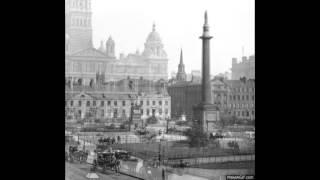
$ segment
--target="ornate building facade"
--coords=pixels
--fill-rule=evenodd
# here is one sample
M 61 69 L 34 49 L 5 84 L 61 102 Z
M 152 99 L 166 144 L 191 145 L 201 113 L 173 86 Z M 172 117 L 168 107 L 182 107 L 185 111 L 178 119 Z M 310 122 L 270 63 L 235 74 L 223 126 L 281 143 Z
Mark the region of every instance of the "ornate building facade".
M 66 75 L 66 81 L 75 82 L 81 81 L 83 85 L 87 85 L 92 81 L 96 81 L 96 73 L 101 73 L 105 75 L 105 81 L 115 81 L 128 78 L 129 77 L 133 79 L 140 79 L 142 76 L 144 79 L 157 81 L 161 79 L 166 80 L 168 79 L 168 59 L 161 39 L 159 34 L 156 30 L 155 24 L 153 24 L 152 30 L 149 34 L 144 45 L 144 51 L 141 53 L 137 51 L 126 56 L 122 55 L 117 59 L 115 55 L 115 42 L 110 35 L 104 48 L 103 42 L 98 49 L 94 48 L 92 42 L 91 8 L 91 0 L 66 0 L 66 55 L 65 59 Z
M 133 104 L 140 106 L 140 112 L 142 116 L 142 121 L 149 117 L 154 116 L 160 119 L 170 118 L 171 112 L 171 98 L 168 94 L 152 93 L 123 92 L 115 92 L 96 91 L 98 90 L 88 91 L 88 88 L 87 91 L 67 90 L 66 89 L 65 104 L 66 120 L 90 120 L 99 119 L 105 122 L 115 122 L 120 123 L 129 120 L 130 114 L 131 113 L 130 109 Z

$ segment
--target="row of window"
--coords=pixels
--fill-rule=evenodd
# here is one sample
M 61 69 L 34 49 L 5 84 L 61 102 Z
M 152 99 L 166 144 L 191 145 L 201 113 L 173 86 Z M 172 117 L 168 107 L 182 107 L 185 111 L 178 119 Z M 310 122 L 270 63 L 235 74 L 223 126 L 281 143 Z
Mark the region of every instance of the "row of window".
M 150 101 L 148 99 L 146 102 L 147 107 L 148 106 L 150 105 Z M 162 101 L 160 101 L 162 100 L 158 101 L 158 105 L 162 106 L 160 105 L 162 105 Z M 156 105 L 156 101 L 152 101 L 152 104 L 153 106 Z M 144 103 L 144 102 L 142 99 L 140 102 L 140 105 L 143 105 Z M 165 105 L 168 105 L 168 101 L 165 101 Z
M 105 101 L 100 101 L 100 105 L 102 108 L 105 104 Z M 91 101 L 87 101 L 86 104 L 87 107 L 91 106 Z M 73 100 L 70 101 L 70 106 L 77 106 L 75 105 Z M 97 105 L 96 101 L 92 101 L 92 106 L 97 106 Z M 113 101 L 113 105 L 116 106 L 118 105 L 118 101 Z M 122 101 L 122 106 L 126 106 L 126 102 L 128 101 Z M 78 101 L 78 106 L 82 106 L 82 101 Z M 151 105 L 150 104 L 150 102 L 148 99 L 146 102 L 147 106 Z M 162 100 L 158 101 L 158 105 L 162 106 L 162 101 L 160 101 Z M 111 105 L 111 101 L 107 101 L 107 105 L 109 106 Z M 152 101 L 152 105 L 156 105 L 156 101 Z M 145 101 L 140 101 L 140 105 L 143 105 L 143 102 Z M 168 105 L 168 101 L 165 101 L 165 105 Z M 65 106 L 67 106 L 67 100 L 65 103 Z
M 76 26 L 90 26 L 90 19 L 75 18 L 72 18 L 71 25 Z
M 90 1 L 83 1 L 75 0 L 71 5 L 71 7 L 75 7 L 86 8 L 90 8 L 91 6 L 90 5 Z
M 230 95 L 229 98 L 229 100 L 237 101 L 238 99 L 238 101 L 242 100 L 243 101 L 247 101 L 251 100 L 253 101 L 255 100 L 255 96 L 253 94 L 251 97 L 248 95 L 241 95 L 243 96 L 237 95 Z M 216 100 L 220 99 L 222 98 L 220 94 L 216 94 L 215 96 Z M 228 98 L 226 97 L 228 96 L 224 95 L 224 99 Z
M 228 108 L 226 107 L 231 108 L 254 108 L 254 104 L 227 104 L 227 102 L 222 103 L 220 102 L 216 102 L 213 104 L 221 106 L 223 108 Z
M 148 116 L 153 114 L 154 112 L 155 114 L 155 109 L 146 109 L 146 115 L 148 115 Z M 163 112 L 162 109 L 159 109 L 158 111 L 159 115 L 162 115 Z M 168 111 L 169 113 L 168 109 L 165 109 L 165 114 L 168 115 Z M 141 114 L 144 114 L 145 111 L 142 109 L 140 111 Z
M 242 100 L 242 101 L 246 100 L 247 101 L 251 100 L 254 101 L 255 100 L 255 96 L 253 95 L 252 94 L 251 99 L 249 95 L 241 95 L 243 96 L 237 95 L 231 95 L 230 94 L 229 99 L 234 101 L 238 100 L 238 101 Z
M 250 111 L 252 112 L 248 111 L 235 111 L 231 112 L 230 110 L 229 114 L 232 115 L 246 117 L 255 116 L 255 111 Z
M 254 108 L 254 104 L 228 104 L 228 107 L 231 108 L 251 108 L 249 107 Z
M 82 72 L 82 69 L 85 72 L 96 72 L 96 71 L 100 72 L 105 71 L 106 67 L 106 64 L 100 63 L 96 65 L 95 63 L 87 63 L 71 62 L 67 62 L 66 65 L 66 71 L 69 72 Z
M 236 92 L 254 92 L 255 88 L 254 87 L 248 88 L 250 87 L 245 88 L 241 87 L 243 88 L 233 88 L 233 91 Z

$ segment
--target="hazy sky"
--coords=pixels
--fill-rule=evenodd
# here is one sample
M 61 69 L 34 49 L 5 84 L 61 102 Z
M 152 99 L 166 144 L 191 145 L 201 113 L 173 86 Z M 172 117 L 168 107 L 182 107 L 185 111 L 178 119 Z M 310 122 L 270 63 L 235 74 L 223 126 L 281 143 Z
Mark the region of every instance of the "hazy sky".
M 151 32 L 153 21 L 156 25 L 156 30 L 160 35 L 169 59 L 168 68 L 169 75 L 173 71 L 177 71 L 180 53 L 180 48 L 182 48 L 186 72 L 189 73 L 193 70 L 201 70 L 201 41 L 199 37 L 202 33 L 202 28 L 204 21 L 204 13 L 206 9 L 208 13 L 208 20 L 210 27 L 210 32 L 213 37 L 211 40 L 211 74 L 215 74 L 231 70 L 231 57 L 241 58 L 242 54 L 242 45 L 244 48 L 244 55 L 249 56 L 255 53 L 254 44 L 255 39 L 254 25 L 254 0 L 92 0 L 92 12 L 93 40 L 95 47 L 99 47 L 101 40 L 106 41 L 110 34 L 115 41 L 115 46 L 116 56 L 119 57 L 119 53 L 134 53 L 138 48 L 141 53 L 144 48 L 144 44 L 148 35 Z

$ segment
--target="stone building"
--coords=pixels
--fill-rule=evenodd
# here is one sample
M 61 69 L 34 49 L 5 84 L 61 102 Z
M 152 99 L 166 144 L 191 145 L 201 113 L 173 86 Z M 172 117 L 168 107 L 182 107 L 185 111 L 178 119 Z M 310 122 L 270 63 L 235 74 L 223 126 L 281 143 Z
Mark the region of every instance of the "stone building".
M 116 81 L 127 78 L 128 76 L 133 79 L 138 79 L 142 78 L 156 81 L 161 79 L 166 80 L 168 79 L 168 59 L 161 39 L 159 34 L 156 30 L 155 24 L 153 24 L 152 30 L 149 34 L 144 45 L 144 49 L 142 53 L 138 51 L 127 55 L 121 54 L 119 58 L 116 57 L 115 49 L 116 45 L 115 41 L 110 35 L 104 46 L 103 40 L 98 49 L 94 48 L 92 42 L 92 27 L 91 20 L 92 16 L 91 9 L 91 0 L 66 0 L 66 30 L 65 45 L 66 49 L 65 66 L 66 81 L 69 81 L 73 83 L 81 81 L 83 85 L 89 85 L 90 82 L 96 80 L 96 73 L 103 73 L 105 76 L 105 81 Z
M 171 98 L 172 104 L 171 106 L 172 110 L 171 108 L 172 115 L 171 113 L 172 118 L 178 119 L 179 118 L 183 115 L 185 115 L 187 120 L 191 120 L 191 119 L 193 115 L 193 108 L 192 110 L 193 105 L 197 104 L 201 102 L 201 84 L 199 83 L 194 83 L 190 81 L 186 81 L 182 82 L 177 82 L 173 84 L 168 86 L 168 92 Z
M 103 82 L 103 75 L 97 74 L 97 83 L 92 82 L 89 86 L 78 84 L 71 84 L 67 81 L 65 88 L 65 103 L 66 120 L 90 120 L 99 119 L 104 121 L 121 122 L 128 120 L 130 116 L 132 104 L 140 106 L 142 119 L 145 119 L 151 116 L 155 116 L 160 119 L 171 118 L 171 98 L 168 94 L 167 89 L 167 82 L 160 80 L 156 82 L 150 80 L 140 79 L 131 79 L 129 78 L 118 81 L 107 83 Z
M 229 80 L 225 81 L 225 82 L 228 87 L 228 100 L 227 107 L 223 107 L 226 113 L 237 117 L 241 119 L 255 120 L 255 81 L 256 80 L 252 79 L 247 80 L 246 78 L 241 78 L 241 80 Z
M 235 116 L 239 119 L 255 120 L 255 80 L 242 78 L 241 80 L 225 80 L 220 78 L 216 78 L 211 81 L 212 99 L 212 104 L 216 105 L 219 108 L 221 115 L 228 115 Z M 173 84 L 168 86 L 168 92 L 171 97 L 171 103 L 172 101 L 171 110 L 171 116 L 174 118 L 178 118 L 185 114 L 187 120 L 191 120 L 193 112 L 192 111 L 192 107 L 197 104 L 201 102 L 201 86 L 200 82 L 193 82 L 189 81 L 187 82 L 181 82 Z
M 66 120 L 90 120 L 99 119 L 106 122 L 116 122 L 120 123 L 128 120 L 130 116 L 131 110 L 131 106 L 136 104 L 140 106 L 141 113 L 142 117 L 140 118 L 145 119 L 151 116 L 155 116 L 161 119 L 170 118 L 171 110 L 171 99 L 168 94 L 156 93 L 147 93 L 127 92 L 111 91 L 113 92 L 103 91 L 98 91 L 97 89 L 90 91 L 88 87 L 86 91 L 80 90 L 76 90 L 66 89 L 65 104 Z
M 246 77 L 248 79 L 255 79 L 255 56 L 253 55 L 251 56 L 249 56 L 249 58 L 245 56 L 242 57 L 242 61 L 241 62 L 237 62 L 237 58 L 232 58 L 232 64 L 231 73 L 232 71 L 231 78 L 233 80 L 238 80 L 242 77 Z

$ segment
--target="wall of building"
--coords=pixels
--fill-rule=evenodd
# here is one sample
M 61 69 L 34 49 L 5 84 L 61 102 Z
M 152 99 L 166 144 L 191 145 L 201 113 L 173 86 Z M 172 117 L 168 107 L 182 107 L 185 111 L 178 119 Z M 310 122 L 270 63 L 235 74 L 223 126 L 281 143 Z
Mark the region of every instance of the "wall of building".
M 74 119 L 81 119 L 85 118 L 90 119 L 97 119 L 119 121 L 126 121 L 130 117 L 131 107 L 131 103 L 141 105 L 141 113 L 143 118 L 147 118 L 152 116 L 153 109 L 155 115 L 161 119 L 170 118 L 171 110 L 171 99 L 168 95 L 158 94 L 147 94 L 125 93 L 115 93 L 97 92 L 98 91 L 86 93 L 82 92 L 67 91 L 66 96 L 65 103 L 66 113 Z M 90 111 L 93 113 L 89 116 Z
M 212 80 L 212 103 L 218 106 L 220 110 L 221 115 L 228 115 L 235 116 L 239 119 L 255 120 L 255 84 L 254 80 L 248 80 L 244 81 L 236 80 L 226 80 L 222 81 L 218 80 Z M 187 120 L 191 120 L 193 116 L 193 106 L 199 104 L 201 101 L 201 83 L 195 84 L 197 83 L 184 82 L 186 83 L 178 83 L 168 86 L 168 92 L 171 97 L 172 106 L 171 112 L 172 112 L 171 116 L 174 118 L 179 118 L 183 114 L 185 114 Z

